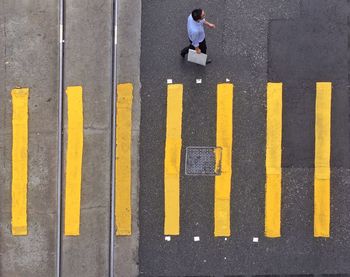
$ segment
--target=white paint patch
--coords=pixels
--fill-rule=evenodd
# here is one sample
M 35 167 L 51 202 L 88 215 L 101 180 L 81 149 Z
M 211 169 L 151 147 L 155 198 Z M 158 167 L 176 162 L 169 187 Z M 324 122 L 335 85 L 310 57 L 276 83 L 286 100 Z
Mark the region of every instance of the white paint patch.
M 196 79 L 196 83 L 199 84 L 203 83 L 202 82 L 202 79 Z
M 227 238 L 225 236 L 225 241 L 227 241 Z
M 199 236 L 195 236 L 194 239 L 195 243 L 196 242 L 200 241 L 200 237 Z
M 172 84 L 173 82 L 173 80 L 171 79 L 167 79 L 167 84 Z
M 253 242 L 258 242 L 259 240 L 259 238 L 258 237 L 254 237 L 253 240 Z
M 61 44 L 63 41 L 63 24 L 60 24 L 60 30 L 59 34 L 61 35 L 59 35 L 60 41 Z
M 226 78 L 226 82 L 230 82 L 230 79 Z
M 224 261 L 225 260 L 228 258 L 224 257 Z
M 167 241 L 171 241 L 171 237 L 169 236 L 165 236 L 165 240 Z

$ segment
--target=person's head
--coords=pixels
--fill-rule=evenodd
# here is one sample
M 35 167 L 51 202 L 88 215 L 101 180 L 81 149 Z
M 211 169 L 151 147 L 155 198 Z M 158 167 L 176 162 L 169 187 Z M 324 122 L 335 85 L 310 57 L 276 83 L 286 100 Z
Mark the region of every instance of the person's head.
M 192 17 L 194 21 L 198 21 L 203 19 L 205 18 L 205 14 L 204 10 L 200 9 L 196 9 L 192 11 Z

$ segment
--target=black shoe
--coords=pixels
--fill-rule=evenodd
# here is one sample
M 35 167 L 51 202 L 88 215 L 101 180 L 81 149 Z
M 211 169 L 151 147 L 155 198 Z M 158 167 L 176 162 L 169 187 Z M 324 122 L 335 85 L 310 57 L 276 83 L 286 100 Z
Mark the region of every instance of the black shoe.
M 184 55 L 181 51 L 181 54 L 180 54 L 183 59 L 185 59 L 185 53 Z
M 207 59 L 206 64 L 208 64 L 212 63 L 212 60 L 211 59 Z

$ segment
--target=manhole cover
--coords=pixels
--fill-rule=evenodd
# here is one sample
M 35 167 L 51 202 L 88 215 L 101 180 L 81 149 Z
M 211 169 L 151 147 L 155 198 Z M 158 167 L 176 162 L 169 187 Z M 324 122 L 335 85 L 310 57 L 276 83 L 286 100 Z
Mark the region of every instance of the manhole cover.
M 195 147 L 191 146 L 186 148 L 186 152 L 185 175 L 204 175 L 211 176 L 220 175 L 221 171 L 221 147 Z

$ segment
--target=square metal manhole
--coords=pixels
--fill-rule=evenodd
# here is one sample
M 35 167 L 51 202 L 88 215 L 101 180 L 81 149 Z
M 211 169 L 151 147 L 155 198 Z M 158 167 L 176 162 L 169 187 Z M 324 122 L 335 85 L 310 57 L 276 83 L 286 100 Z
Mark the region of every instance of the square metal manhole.
M 196 175 L 213 176 L 221 174 L 221 155 L 222 147 L 202 147 L 191 146 L 186 147 L 186 151 L 185 174 L 188 175 Z

